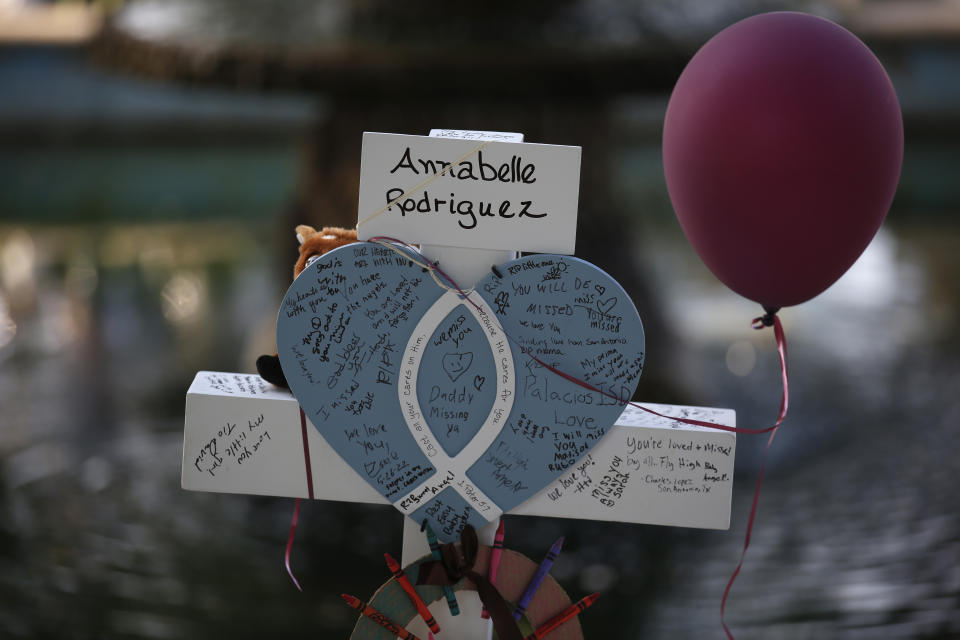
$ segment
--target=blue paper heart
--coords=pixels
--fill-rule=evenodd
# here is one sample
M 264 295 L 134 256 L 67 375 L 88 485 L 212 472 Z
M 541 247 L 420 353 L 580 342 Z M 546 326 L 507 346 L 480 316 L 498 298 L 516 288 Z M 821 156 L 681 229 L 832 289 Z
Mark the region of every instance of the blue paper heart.
M 282 366 L 292 391 L 315 426 L 342 458 L 379 492 L 417 522 L 428 519 L 441 538 L 453 541 L 466 523 L 479 527 L 529 498 L 572 467 L 597 442 L 622 413 L 623 405 L 635 391 L 644 360 L 644 336 L 639 316 L 627 293 L 607 274 L 585 261 L 565 256 L 533 255 L 506 263 L 478 283 L 470 297 L 481 310 L 437 285 L 423 269 L 392 249 L 373 243 L 356 243 L 329 252 L 305 270 L 289 288 L 279 314 L 277 341 Z M 593 392 L 544 367 L 522 349 L 548 365 L 605 392 Z

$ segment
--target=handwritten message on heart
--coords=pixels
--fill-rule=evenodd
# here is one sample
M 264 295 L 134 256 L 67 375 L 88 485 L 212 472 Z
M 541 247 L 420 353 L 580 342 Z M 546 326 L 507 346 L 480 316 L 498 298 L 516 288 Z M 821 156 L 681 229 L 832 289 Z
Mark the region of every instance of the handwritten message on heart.
M 453 540 L 467 523 L 479 527 L 529 498 L 573 466 L 615 422 L 635 391 L 644 361 L 644 336 L 638 313 L 624 290 L 602 270 L 574 257 L 537 254 L 506 263 L 477 283 L 470 296 L 477 308 L 436 284 L 427 272 L 393 249 L 374 243 L 356 243 L 329 252 L 304 271 L 290 287 L 279 312 L 277 340 L 281 362 L 291 389 L 313 424 L 350 466 L 405 514 L 419 522 L 427 518 L 443 540 Z M 593 392 L 549 370 L 529 355 L 604 392 Z

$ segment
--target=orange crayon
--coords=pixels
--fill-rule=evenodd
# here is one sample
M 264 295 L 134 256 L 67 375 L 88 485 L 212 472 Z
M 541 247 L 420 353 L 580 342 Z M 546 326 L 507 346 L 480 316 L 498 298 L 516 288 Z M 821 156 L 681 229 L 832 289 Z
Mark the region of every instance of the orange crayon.
M 375 623 L 383 627 L 403 640 L 419 640 L 419 638 L 394 622 L 380 612 L 361 600 L 348 594 L 341 594 L 342 599 L 350 606 Z
M 439 633 L 440 629 L 427 606 L 419 595 L 399 564 L 389 553 L 385 553 L 384 556 L 388 565 L 394 576 L 409 598 L 416 608 L 419 614 L 431 631 Z
M 525 637 L 525 640 L 540 640 L 566 622 L 576 616 L 594 603 L 600 594 L 594 593 L 583 598 L 544 623 L 531 634 Z

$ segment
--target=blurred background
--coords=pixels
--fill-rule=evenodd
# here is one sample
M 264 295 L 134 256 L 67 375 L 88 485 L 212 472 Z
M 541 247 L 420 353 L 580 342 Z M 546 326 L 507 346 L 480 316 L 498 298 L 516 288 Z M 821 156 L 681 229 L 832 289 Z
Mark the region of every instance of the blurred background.
M 791 350 L 791 412 L 771 451 L 751 550 L 728 604 L 728 620 L 738 638 L 960 638 L 960 501 L 957 497 L 960 417 L 960 221 L 960 0 L 633 0 L 566 0 L 549 3 L 356 0 L 120 0 L 82 3 L 0 0 L 0 638 L 348 636 L 355 617 L 337 598 L 344 591 L 368 596 L 387 578 L 380 552 L 400 553 L 401 516 L 389 508 L 318 502 L 306 506 L 292 557 L 305 593 L 296 592 L 281 566 L 292 499 L 188 493 L 178 488 L 185 392 L 197 370 L 252 371 L 257 354 L 272 352 L 275 315 L 296 258 L 295 223 L 355 225 L 361 131 L 426 134 L 431 127 L 519 131 L 531 141 L 584 147 L 577 254 L 609 271 L 632 294 L 646 326 L 648 350 L 640 400 L 735 408 L 740 426 L 765 427 L 775 419 L 779 390 L 773 335 L 748 328 L 760 309 L 718 284 L 685 241 L 666 195 L 660 156 L 661 125 L 670 90 L 688 58 L 716 31 L 750 14 L 783 8 L 813 12 L 844 24 L 872 47 L 891 75 L 905 115 L 906 147 L 901 185 L 887 221 L 857 265 L 824 295 L 782 314 Z M 605 596 L 581 618 L 587 638 L 720 638 L 719 599 L 740 552 L 764 438 L 739 436 L 732 530 L 723 532 L 508 516 L 508 546 L 537 558 L 559 534 L 568 542 L 553 572 L 574 598 L 599 589 Z

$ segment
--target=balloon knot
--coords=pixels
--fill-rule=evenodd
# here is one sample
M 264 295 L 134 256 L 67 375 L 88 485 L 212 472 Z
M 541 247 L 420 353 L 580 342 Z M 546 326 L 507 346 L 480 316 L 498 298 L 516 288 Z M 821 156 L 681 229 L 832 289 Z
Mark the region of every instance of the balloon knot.
M 775 323 L 775 315 L 781 309 L 778 307 L 773 307 L 763 306 L 765 313 L 763 316 L 753 319 L 752 324 L 752 328 L 759 330 L 763 329 L 765 327 L 772 327 Z

